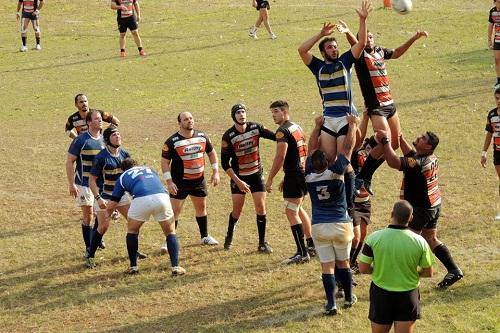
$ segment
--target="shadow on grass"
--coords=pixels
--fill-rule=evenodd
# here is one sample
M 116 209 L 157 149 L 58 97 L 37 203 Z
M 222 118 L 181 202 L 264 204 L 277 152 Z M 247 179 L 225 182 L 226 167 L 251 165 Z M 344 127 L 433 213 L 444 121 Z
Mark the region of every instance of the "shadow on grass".
M 492 279 L 494 280 L 489 280 L 478 283 L 473 283 L 469 285 L 463 285 L 463 281 L 459 281 L 449 289 L 441 290 L 436 289 L 433 294 L 423 297 L 423 305 L 436 302 L 445 303 L 450 303 L 450 305 L 463 301 L 470 300 L 477 302 L 481 300 L 490 300 L 496 296 L 500 287 L 500 279 Z M 467 275 L 463 278 L 467 280 Z

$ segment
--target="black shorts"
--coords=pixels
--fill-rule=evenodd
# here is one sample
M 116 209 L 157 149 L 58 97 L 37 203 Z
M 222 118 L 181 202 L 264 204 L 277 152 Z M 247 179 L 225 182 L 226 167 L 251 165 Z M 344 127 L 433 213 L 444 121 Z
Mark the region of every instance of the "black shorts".
M 348 131 L 349 125 L 345 125 L 337 132 L 335 132 L 324 126 L 321 127 L 321 131 L 326 133 L 333 137 L 338 138 L 339 136 L 343 136 L 347 135 Z
M 414 230 L 420 231 L 423 229 L 436 229 L 437 227 L 438 219 L 440 215 L 440 206 L 431 208 L 427 208 L 413 207 L 413 220 L 409 223 L 409 227 Z
M 270 5 L 268 1 L 266 0 L 257 0 L 257 3 L 256 10 L 259 10 L 265 8 L 269 10 L 270 9 Z
M 493 45 L 493 50 L 497 51 L 500 50 L 500 43 L 494 42 Z
M 368 115 L 370 116 L 374 115 L 386 117 L 384 118 L 389 119 L 394 116 L 396 112 L 396 108 L 394 104 L 389 105 L 377 107 L 375 108 L 369 108 L 368 111 Z
M 176 195 L 170 195 L 170 197 L 175 199 L 182 200 L 186 199 L 188 195 L 196 197 L 207 197 L 208 193 L 205 180 L 200 181 L 190 182 L 173 182 L 178 186 L 178 191 Z
M 38 20 L 38 16 L 33 13 L 22 12 L 22 16 L 20 17 L 31 20 L 32 21 Z
M 304 197 L 307 193 L 307 189 L 306 185 L 305 176 L 303 173 L 285 173 L 283 184 L 283 198 L 300 198 Z
M 370 287 L 369 296 L 370 299 L 369 314 L 368 318 L 373 322 L 382 325 L 389 325 L 396 321 L 414 321 L 420 318 L 421 314 L 419 289 L 417 288 L 413 290 L 401 292 L 391 292 L 378 287 L 372 282 Z
M 354 202 L 353 225 L 356 226 L 360 225 L 362 221 L 363 222 L 367 225 L 368 225 L 372 222 L 370 221 L 371 215 L 371 202 L 370 200 L 363 202 L 356 203 L 358 202 Z
M 250 186 L 250 191 L 251 193 L 258 192 L 265 192 L 265 187 L 262 175 L 261 173 L 256 173 L 251 175 L 245 176 L 239 176 L 239 178 Z M 230 185 L 232 194 L 245 194 L 244 192 L 240 191 L 238 187 L 235 182 L 231 179 Z
M 493 161 L 495 166 L 500 165 L 500 150 L 494 150 L 493 155 L 494 156 Z
M 118 24 L 118 29 L 120 33 L 126 33 L 127 29 L 129 29 L 131 31 L 137 30 L 138 28 L 137 22 L 135 16 L 129 16 L 131 17 L 124 18 L 120 18 L 117 20 Z

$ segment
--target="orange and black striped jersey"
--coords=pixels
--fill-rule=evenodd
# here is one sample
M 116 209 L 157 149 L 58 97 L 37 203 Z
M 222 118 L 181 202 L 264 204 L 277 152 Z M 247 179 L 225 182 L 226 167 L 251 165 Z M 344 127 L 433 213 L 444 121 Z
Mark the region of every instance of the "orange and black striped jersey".
M 489 13 L 489 17 L 488 21 L 494 25 L 494 42 L 496 43 L 500 43 L 500 11 L 496 9 L 496 6 L 492 8 L 491 9 Z
M 123 5 L 128 8 L 125 10 L 118 9 L 117 12 L 117 19 L 124 18 L 126 18 L 134 16 L 134 4 L 138 1 L 134 0 L 114 0 L 114 2 L 118 5 Z
M 284 142 L 288 144 L 288 146 L 283 166 L 283 169 L 285 173 L 305 172 L 305 163 L 307 155 L 307 143 L 302 128 L 298 125 L 288 120 L 280 126 L 276 132 L 276 139 L 277 143 Z
M 39 7 L 39 3 L 44 1 L 42 0 L 20 0 L 17 2 L 22 3 L 22 12 L 27 13 L 33 13 Z
M 262 168 L 259 151 L 259 141 L 261 137 L 275 141 L 275 134 L 259 123 L 247 122 L 245 132 L 238 131 L 234 125 L 225 132 L 222 138 L 221 149 L 221 165 L 224 170 L 231 168 L 239 176 L 246 176 L 258 173 L 262 173 Z
M 162 150 L 162 158 L 164 158 L 172 161 L 170 166 L 172 178 L 172 180 L 176 183 L 188 180 L 189 181 L 202 181 L 204 178 L 204 167 L 205 163 L 204 158 L 204 153 L 211 153 L 213 149 L 211 142 L 206 134 L 197 130 L 194 130 L 193 137 L 187 138 L 178 133 L 176 133 L 167 139 L 164 144 Z
M 495 152 L 496 151 L 500 151 L 500 114 L 497 108 L 495 108 L 488 113 L 486 126 L 485 130 L 490 133 L 492 133 L 493 144 Z
M 438 184 L 438 161 L 436 155 L 417 155 L 414 151 L 401 158 L 400 157 L 401 163 L 400 171 L 404 172 L 400 195 L 400 198 L 406 200 L 415 207 L 424 208 L 430 208 L 438 206 L 441 204 L 441 196 Z
M 77 135 L 87 131 L 88 128 L 85 117 L 86 116 L 82 117 L 78 111 L 70 115 L 66 123 L 65 128 L 66 133 L 68 133 L 74 129 L 75 129 Z M 108 123 L 112 123 L 113 115 L 110 113 L 99 110 L 91 109 L 89 110 L 100 112 L 103 121 Z
M 361 57 L 355 62 L 355 67 L 365 104 L 368 109 L 372 109 L 393 104 L 393 99 L 390 91 L 389 80 L 385 64 L 385 60 L 392 58 L 393 50 L 388 49 L 376 46 L 371 54 L 364 49 L 362 57 Z

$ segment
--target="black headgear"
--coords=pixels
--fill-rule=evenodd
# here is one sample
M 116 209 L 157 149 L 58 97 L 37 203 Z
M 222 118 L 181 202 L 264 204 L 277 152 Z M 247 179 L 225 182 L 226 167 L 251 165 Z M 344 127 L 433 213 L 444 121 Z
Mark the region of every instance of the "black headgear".
M 120 146 L 116 146 L 112 144 L 111 145 L 110 139 L 111 135 L 116 132 L 119 132 L 118 128 L 114 127 L 115 126 L 111 126 L 107 128 L 106 128 L 103 133 L 103 139 L 105 144 L 108 145 L 109 145 L 115 148 L 117 148 Z
M 247 111 L 247 107 L 243 104 L 236 104 L 232 106 L 231 111 L 231 116 L 234 122 L 238 123 L 235 117 L 236 112 L 237 112 L 241 110 Z

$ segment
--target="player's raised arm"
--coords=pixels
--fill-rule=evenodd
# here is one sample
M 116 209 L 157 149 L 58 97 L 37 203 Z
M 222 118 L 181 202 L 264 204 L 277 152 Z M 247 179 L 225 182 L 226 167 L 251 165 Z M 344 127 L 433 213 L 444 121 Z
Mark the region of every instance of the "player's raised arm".
M 356 9 L 359 19 L 358 41 L 351 47 L 351 51 L 355 59 L 359 59 L 365 47 L 367 40 L 367 32 L 366 21 L 369 14 L 372 10 L 371 3 L 365 0 L 362 0 L 362 4 L 360 9 Z
M 391 59 L 396 59 L 403 55 L 413 44 L 414 42 L 423 37 L 428 37 L 428 32 L 424 31 L 417 30 L 414 35 L 410 38 L 403 44 L 394 50 Z
M 302 43 L 298 48 L 298 52 L 304 64 L 308 65 L 311 63 L 313 55 L 310 51 L 313 46 L 323 37 L 328 36 L 332 34 L 335 27 L 335 25 L 330 22 L 326 23 L 323 23 L 323 27 L 322 27 L 321 31 Z

